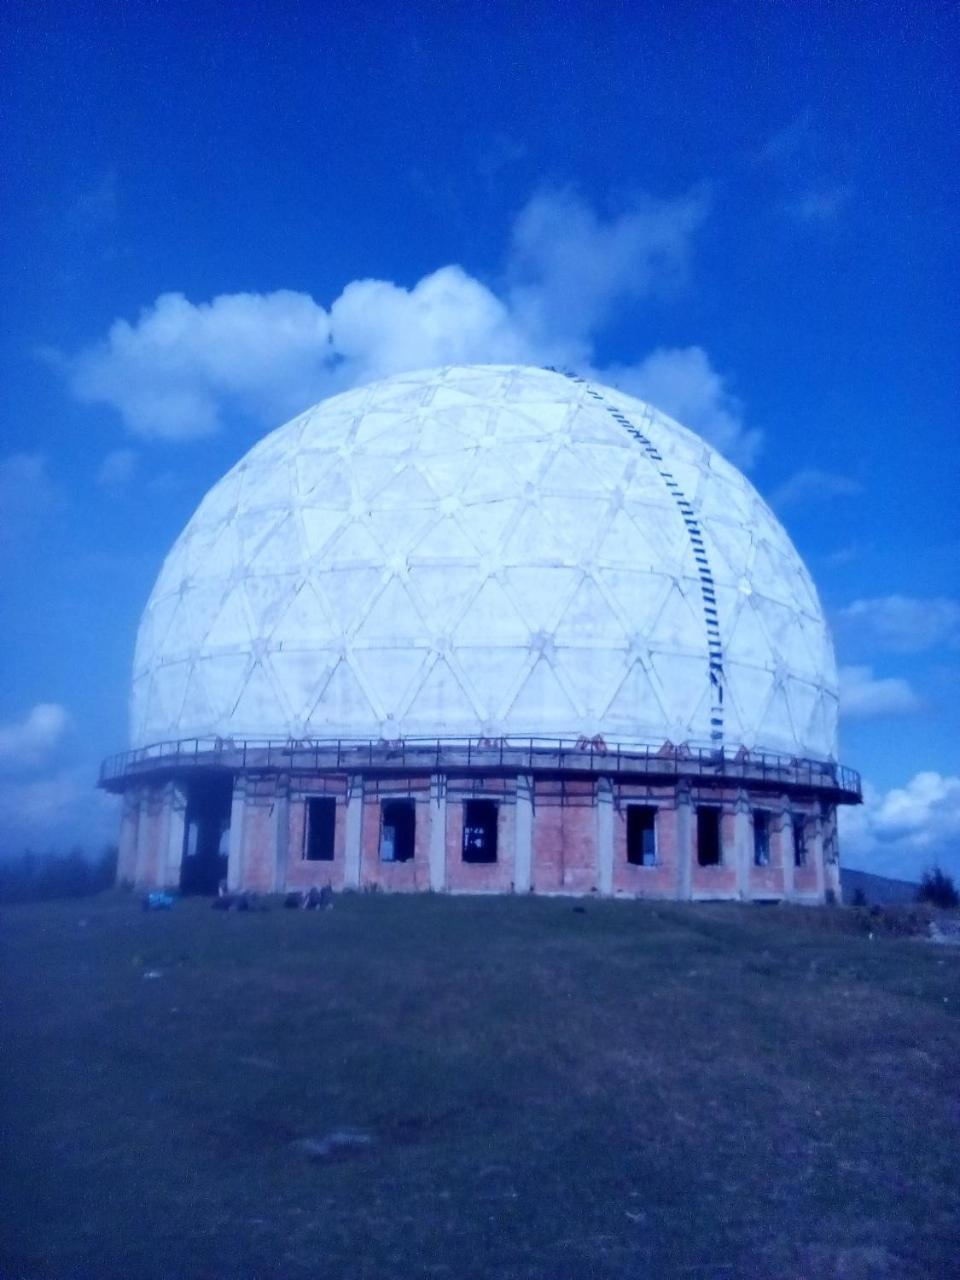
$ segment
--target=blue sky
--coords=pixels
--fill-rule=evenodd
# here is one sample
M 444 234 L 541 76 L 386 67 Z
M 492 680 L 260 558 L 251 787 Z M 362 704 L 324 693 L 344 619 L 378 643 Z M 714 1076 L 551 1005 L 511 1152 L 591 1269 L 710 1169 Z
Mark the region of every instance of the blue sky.
M 0 274 L 6 322 L 0 335 L 3 677 L 0 693 L 0 849 L 99 842 L 113 834 L 113 809 L 90 789 L 99 758 L 125 745 L 127 682 L 138 618 L 165 553 L 205 491 L 261 434 L 327 393 L 379 374 L 456 359 L 519 359 L 576 366 L 645 396 L 718 444 L 772 501 L 814 574 L 834 629 L 845 692 L 840 757 L 865 773 L 869 801 L 848 823 L 845 861 L 908 875 L 936 858 L 960 874 L 960 619 L 957 502 L 957 18 L 946 5 L 492 4 L 326 5 L 12 4 L 3 7 L 0 140 L 6 160 Z

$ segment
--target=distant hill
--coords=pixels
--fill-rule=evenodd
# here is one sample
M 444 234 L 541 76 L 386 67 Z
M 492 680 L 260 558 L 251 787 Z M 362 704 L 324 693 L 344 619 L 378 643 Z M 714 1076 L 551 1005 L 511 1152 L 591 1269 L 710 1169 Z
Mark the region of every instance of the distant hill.
M 913 882 L 880 876 L 859 870 L 841 868 L 840 876 L 842 899 L 844 903 L 851 904 L 859 888 L 868 905 L 881 905 L 911 902 L 915 901 L 919 885 Z

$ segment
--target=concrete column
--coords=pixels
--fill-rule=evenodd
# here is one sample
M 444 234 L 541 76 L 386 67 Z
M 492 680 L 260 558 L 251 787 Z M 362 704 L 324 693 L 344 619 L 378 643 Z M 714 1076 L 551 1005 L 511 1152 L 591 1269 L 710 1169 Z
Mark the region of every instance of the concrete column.
M 733 856 L 737 872 L 737 880 L 738 894 L 741 900 L 748 900 L 750 896 L 750 877 L 753 860 L 752 836 L 749 799 L 742 789 L 737 792 L 734 810 L 734 823 Z
M 344 882 L 344 888 L 359 888 L 361 872 L 361 844 L 364 788 L 362 775 L 351 775 L 347 782 L 347 796 L 345 826 Z
M 825 896 L 824 835 L 823 828 L 824 824 L 821 815 L 817 813 L 809 818 L 807 825 L 808 843 L 808 856 L 813 862 L 816 878 L 816 896 L 818 901 L 823 901 Z
M 165 797 L 166 821 L 166 838 L 163 847 L 163 865 L 160 880 L 161 886 L 167 888 L 178 888 L 180 884 L 186 829 L 186 819 L 187 797 L 186 788 L 179 782 L 175 780 L 167 784 Z
M 243 884 L 244 864 L 244 825 L 246 802 L 246 786 L 244 776 L 238 774 L 235 778 L 232 797 L 228 853 L 228 888 L 234 892 L 239 891 Z
M 437 893 L 445 888 L 446 878 L 446 780 L 443 774 L 434 774 L 431 778 L 429 811 L 430 815 L 429 848 L 429 888 Z
M 597 781 L 596 808 L 597 885 L 601 895 L 610 896 L 613 892 L 614 826 L 613 785 L 611 778 L 601 777 Z
M 162 884 L 166 864 L 170 809 L 168 792 L 165 786 L 154 785 L 148 788 L 145 793 L 140 836 L 137 849 L 137 867 L 135 880 L 138 886 L 157 888 Z
M 137 855 L 141 814 L 141 792 L 139 787 L 126 789 L 122 797 L 121 825 L 118 845 L 117 882 L 134 882 L 137 877 Z
M 825 881 L 825 893 L 832 890 L 837 902 L 841 902 L 840 865 L 837 820 L 837 809 L 835 805 L 823 805 L 823 850 Z
M 517 778 L 516 825 L 514 856 L 514 890 L 518 893 L 530 892 L 532 881 L 533 820 L 533 776 L 520 774 Z
M 288 775 L 281 775 L 277 777 L 274 809 L 276 858 L 275 863 L 275 877 L 274 890 L 279 893 L 285 891 L 286 885 L 290 827 L 290 781 Z
M 678 899 L 686 901 L 692 899 L 692 878 L 693 862 L 696 855 L 694 835 L 694 806 L 689 782 L 680 781 L 675 788 L 675 825 L 677 885 Z
M 788 902 L 794 898 L 794 855 L 792 810 L 789 796 L 782 794 L 779 798 L 779 845 L 782 867 L 784 897 Z

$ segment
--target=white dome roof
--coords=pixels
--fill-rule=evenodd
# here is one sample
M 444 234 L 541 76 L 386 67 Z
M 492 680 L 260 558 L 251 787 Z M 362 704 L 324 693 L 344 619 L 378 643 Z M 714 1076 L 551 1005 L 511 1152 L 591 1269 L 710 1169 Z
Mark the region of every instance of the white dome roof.
M 603 735 L 607 741 L 747 746 L 824 759 L 835 756 L 837 685 L 832 647 L 812 581 L 784 530 L 746 479 L 698 437 L 637 399 L 551 371 L 522 367 L 466 366 L 403 374 L 330 398 L 265 438 L 209 492 L 167 558 L 141 621 L 130 711 L 133 746 L 191 736 L 257 737 L 549 736 Z

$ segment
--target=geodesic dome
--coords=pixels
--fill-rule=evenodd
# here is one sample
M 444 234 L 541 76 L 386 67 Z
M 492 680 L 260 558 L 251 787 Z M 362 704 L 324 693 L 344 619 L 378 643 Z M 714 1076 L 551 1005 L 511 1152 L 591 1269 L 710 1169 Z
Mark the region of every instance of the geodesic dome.
M 330 398 L 261 440 L 208 494 L 167 557 L 142 619 L 137 643 L 131 706 L 132 746 L 210 734 L 234 738 L 603 736 L 608 742 L 742 746 L 822 759 L 836 756 L 837 682 L 832 647 L 813 583 L 784 530 L 747 480 L 699 437 L 634 397 L 552 371 L 525 367 L 465 366 L 402 374 Z

